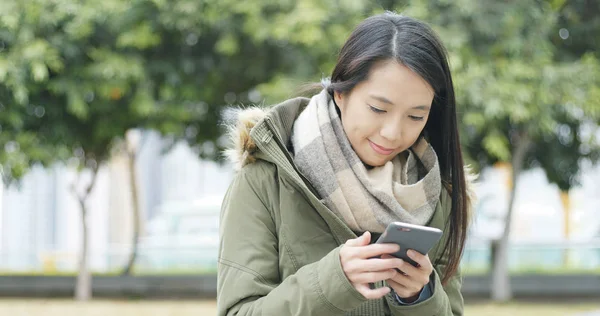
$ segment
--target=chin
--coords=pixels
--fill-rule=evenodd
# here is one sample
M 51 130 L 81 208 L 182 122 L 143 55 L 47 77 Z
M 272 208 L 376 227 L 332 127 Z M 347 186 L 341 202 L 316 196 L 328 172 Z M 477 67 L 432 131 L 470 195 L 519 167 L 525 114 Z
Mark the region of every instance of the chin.
M 378 162 L 371 165 L 371 166 L 375 167 L 379 167 L 383 166 L 388 162 L 386 161 L 380 161 Z
M 371 167 L 379 167 L 385 165 L 385 164 L 387 161 L 388 160 L 376 159 L 362 159 L 360 156 L 362 163 Z

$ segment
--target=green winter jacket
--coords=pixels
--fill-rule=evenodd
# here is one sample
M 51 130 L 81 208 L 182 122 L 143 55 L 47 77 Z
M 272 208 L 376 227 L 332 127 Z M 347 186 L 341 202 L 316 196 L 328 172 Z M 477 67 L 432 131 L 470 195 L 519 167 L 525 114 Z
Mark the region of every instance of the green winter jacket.
M 220 220 L 220 246 L 218 256 L 218 284 L 217 297 L 218 315 L 416 315 L 423 316 L 463 315 L 463 299 L 460 291 L 462 282 L 460 274 L 455 274 L 445 286 L 441 286 L 440 277 L 445 268 L 444 259 L 437 265 L 431 278 L 433 294 L 429 299 L 413 305 L 399 305 L 391 293 L 379 300 L 367 300 L 353 287 L 342 270 L 339 255 L 340 246 L 349 239 L 358 237 L 338 217 L 321 202 L 315 191 L 295 167 L 289 149 L 292 127 L 295 119 L 309 102 L 307 98 L 295 98 L 278 105 L 267 111 L 254 108 L 242 111 L 230 132 L 234 145 L 227 154 L 237 167 L 237 173 L 224 198 Z M 439 203 L 428 226 L 444 229 L 451 205 L 451 200 L 446 190 L 442 190 Z M 447 237 L 446 232 L 441 240 L 429 253 L 432 264 L 440 257 L 443 243 Z

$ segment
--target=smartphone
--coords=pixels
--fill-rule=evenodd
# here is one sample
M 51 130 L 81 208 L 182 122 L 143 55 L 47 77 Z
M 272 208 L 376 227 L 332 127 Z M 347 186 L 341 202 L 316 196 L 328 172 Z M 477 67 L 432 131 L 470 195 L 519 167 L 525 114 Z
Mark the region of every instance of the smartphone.
M 407 250 L 411 249 L 423 254 L 427 254 L 431 249 L 440 239 L 443 233 L 440 229 L 424 226 L 410 224 L 399 222 L 392 222 L 387 227 L 383 234 L 378 239 L 375 243 L 394 243 L 400 245 L 400 251 L 392 254 L 391 255 L 404 260 L 417 267 L 417 263 L 408 257 Z

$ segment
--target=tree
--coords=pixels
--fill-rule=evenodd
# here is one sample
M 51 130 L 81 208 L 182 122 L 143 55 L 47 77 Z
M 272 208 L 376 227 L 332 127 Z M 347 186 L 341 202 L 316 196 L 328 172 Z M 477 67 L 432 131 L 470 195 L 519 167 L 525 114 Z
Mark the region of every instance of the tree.
M 163 132 L 177 135 L 178 129 L 169 127 L 202 120 L 203 116 L 187 107 L 159 108 L 150 87 L 152 77 L 145 68 L 145 61 L 140 51 L 157 43 L 159 38 L 143 24 L 128 25 L 128 17 L 137 10 L 136 3 L 116 1 L 92 2 L 31 0 L 31 1 L 2 1 L 0 21 L 0 40 L 3 44 L 3 51 L 0 57 L 0 89 L 8 115 L 3 129 L 7 136 L 1 145 L 13 149 L 1 158 L 5 179 L 19 179 L 31 165 L 38 163 L 49 165 L 57 161 L 67 161 L 75 163 L 81 175 L 90 175 L 83 191 L 78 192 L 73 184 L 73 192 L 77 198 L 81 212 L 82 241 L 75 295 L 76 299 L 85 300 L 91 297 L 91 278 L 88 266 L 88 245 L 87 200 L 93 189 L 98 171 L 110 156 L 112 145 L 124 136 L 126 130 L 151 123 L 161 125 Z
M 599 72 L 597 61 L 589 55 L 567 61 L 558 62 L 556 48 L 551 42 L 552 35 L 558 32 L 556 10 L 548 2 L 537 1 L 504 2 L 463 0 L 454 2 L 446 1 L 433 1 L 427 4 L 414 1 L 409 7 L 409 12 L 433 23 L 437 28 L 449 49 L 459 104 L 464 110 L 460 112 L 463 125 L 463 144 L 472 161 L 484 166 L 500 161 L 507 162 L 512 166 L 512 186 L 504 230 L 498 244 L 498 252 L 493 265 L 492 297 L 497 300 L 508 300 L 511 296 L 507 265 L 508 247 L 515 193 L 519 175 L 523 169 L 535 165 L 542 167 L 549 176 L 550 181 L 572 185 L 575 179 L 573 175 L 579 172 L 578 163 L 566 165 L 561 160 L 566 157 L 576 162 L 589 155 L 581 150 L 582 144 L 593 146 L 593 139 L 584 139 L 581 134 L 583 125 L 589 125 L 598 118 L 599 100 L 598 80 Z M 564 135 L 565 126 L 569 128 L 568 136 Z
M 600 31 L 600 5 L 597 1 L 579 0 L 555 1 L 553 6 L 558 11 L 558 18 L 557 27 L 561 27 L 552 37 L 552 42 L 557 48 L 556 60 L 565 61 L 576 60 L 590 54 L 594 55 L 596 59 L 600 58 L 600 46 L 596 39 L 597 35 Z M 548 179 L 557 179 L 552 181 L 558 185 L 564 209 L 564 234 L 567 239 L 570 235 L 570 224 L 571 220 L 569 191 L 573 185 L 578 183 L 578 174 L 565 174 L 563 170 L 571 170 L 563 166 L 572 164 L 579 165 L 582 159 L 594 162 L 599 161 L 600 149 L 594 146 L 589 146 L 589 141 L 582 143 L 577 134 L 584 134 L 590 130 L 590 125 L 597 126 L 600 122 L 591 122 L 589 117 L 587 123 L 582 125 L 577 122 L 564 122 L 561 126 L 562 136 L 559 140 L 560 144 L 566 144 L 569 148 L 561 152 L 568 156 L 558 160 L 545 162 L 549 167 L 544 169 L 553 171 L 547 172 Z M 547 143 L 545 148 L 551 155 L 556 153 L 556 149 L 552 150 L 554 144 Z M 569 263 L 568 250 L 565 250 L 564 262 Z M 581 153 L 582 157 L 578 161 L 573 152 Z M 576 131 L 572 138 L 572 131 Z
M 258 102 L 262 98 L 256 89 L 269 90 L 269 86 L 259 86 L 282 77 L 277 74 L 298 72 L 300 78 L 318 68 L 326 60 L 331 64 L 330 53 L 341 40 L 339 35 L 349 32 L 349 24 L 370 9 L 362 1 L 343 5 L 337 12 L 332 4 L 323 4 L 317 1 L 271 3 L 267 1 L 252 2 L 179 0 L 89 1 L 60 0 L 11 0 L 0 3 L 0 93 L 3 103 L 0 109 L 8 114 L 0 118 L 3 131 L 0 144 L 8 150 L 0 156 L 4 177 L 7 182 L 18 179 L 34 164 L 41 163 L 46 166 L 61 161 L 76 165 L 83 182 L 89 176 L 82 191 L 73 190 L 81 209 L 82 244 L 75 297 L 84 301 L 91 296 L 91 279 L 88 267 L 88 248 L 87 199 L 94 188 L 97 172 L 108 159 L 116 143 L 122 142 L 126 131 L 136 128 L 149 128 L 157 130 L 174 142 L 183 139 L 194 145 L 201 157 L 217 159 L 224 144 L 218 140 L 222 132 L 219 122 L 222 107 L 228 103 Z M 273 19 L 280 27 L 271 27 Z M 334 37 L 332 42 L 322 40 Z

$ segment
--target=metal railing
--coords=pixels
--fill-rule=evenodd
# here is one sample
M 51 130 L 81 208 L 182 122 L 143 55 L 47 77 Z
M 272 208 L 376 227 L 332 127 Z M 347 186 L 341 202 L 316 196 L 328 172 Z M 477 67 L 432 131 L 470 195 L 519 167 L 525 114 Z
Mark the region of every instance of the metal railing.
M 537 243 L 514 243 L 509 246 L 509 267 L 511 271 L 540 272 L 554 271 L 561 272 L 567 271 L 600 273 L 600 240 L 588 242 Z M 136 262 L 136 271 L 152 273 L 169 273 L 203 271 L 215 271 L 217 263 L 217 246 L 189 247 L 165 247 L 140 248 L 138 254 Z M 47 251 L 35 253 L 16 251 L 14 252 L 0 252 L 0 273 L 24 273 L 28 272 L 41 273 L 68 273 L 76 271 L 78 260 L 77 252 L 55 251 Z M 99 273 L 111 273 L 120 270 L 127 261 L 129 254 L 129 246 L 118 245 L 110 247 L 107 251 L 90 250 L 89 262 L 92 270 Z M 470 243 L 466 249 L 462 260 L 463 272 L 468 273 L 483 273 L 490 270 L 492 253 L 490 243 Z
M 539 272 L 564 271 L 583 272 L 587 271 L 600 273 L 600 240 L 595 240 L 584 242 L 542 242 L 512 243 L 509 247 L 509 254 L 508 263 L 510 271 L 523 272 Z M 491 243 L 472 243 L 466 247 L 462 262 L 463 269 L 467 272 L 478 272 L 489 271 L 491 267 L 492 251 Z

